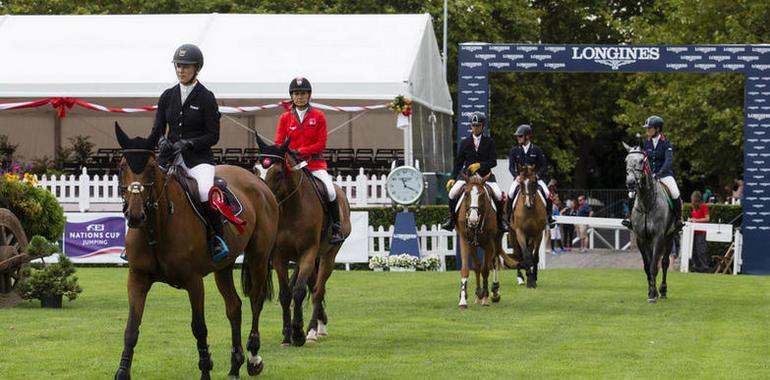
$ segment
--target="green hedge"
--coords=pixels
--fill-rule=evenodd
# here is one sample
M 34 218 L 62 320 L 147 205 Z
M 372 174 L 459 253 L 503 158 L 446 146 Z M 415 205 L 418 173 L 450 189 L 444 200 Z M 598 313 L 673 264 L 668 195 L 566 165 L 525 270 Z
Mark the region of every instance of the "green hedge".
M 13 174 L 0 175 L 0 207 L 7 208 L 17 216 L 28 237 L 40 235 L 51 241 L 58 241 L 63 233 L 65 222 L 63 209 L 54 196 L 45 189 L 33 187 L 30 182 L 20 180 Z
M 435 224 L 439 224 L 445 219 L 448 214 L 448 206 L 444 205 L 428 205 L 417 207 L 410 207 L 408 210 L 415 213 L 416 224 L 418 228 L 422 225 L 430 226 Z M 401 208 L 397 210 L 392 207 L 366 207 L 364 208 L 352 208 L 351 211 L 365 211 L 369 212 L 369 225 L 377 228 L 381 226 L 386 229 L 395 223 L 395 218 L 397 213 Z

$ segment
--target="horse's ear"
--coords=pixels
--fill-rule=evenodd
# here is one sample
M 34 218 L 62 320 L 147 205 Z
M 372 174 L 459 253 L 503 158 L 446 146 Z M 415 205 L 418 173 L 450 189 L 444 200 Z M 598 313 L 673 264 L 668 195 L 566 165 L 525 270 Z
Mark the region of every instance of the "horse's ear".
M 622 144 L 625 149 L 629 152 L 631 151 L 632 147 L 627 144 L 623 141 Z
M 267 144 L 265 143 L 259 135 L 260 134 L 255 134 L 255 138 L 257 143 L 260 150 L 261 152 Z
M 490 177 L 492 173 L 491 172 L 489 173 L 485 176 L 482 179 L 483 183 L 487 183 L 486 182 Z
M 116 137 L 121 148 L 126 149 L 127 146 L 130 140 L 130 139 L 125 133 L 122 129 L 117 121 L 115 123 L 115 131 Z

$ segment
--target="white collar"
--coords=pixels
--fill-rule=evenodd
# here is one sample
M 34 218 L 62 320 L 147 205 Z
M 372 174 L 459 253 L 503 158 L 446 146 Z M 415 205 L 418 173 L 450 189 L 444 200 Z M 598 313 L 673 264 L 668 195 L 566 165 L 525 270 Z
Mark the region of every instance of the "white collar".
M 528 153 L 528 151 L 531 145 L 531 142 L 529 142 L 525 145 L 522 145 L 522 147 L 525 153 Z
M 480 143 L 481 137 L 482 139 L 483 134 L 480 134 L 477 138 L 477 136 L 472 134 L 473 139 L 476 144 Z
M 192 84 L 188 85 L 185 85 L 180 82 L 179 84 L 180 88 L 183 92 L 188 92 L 198 83 L 196 79 Z
M 660 135 L 658 133 L 658 135 L 652 138 L 654 148 L 656 147 L 660 139 Z

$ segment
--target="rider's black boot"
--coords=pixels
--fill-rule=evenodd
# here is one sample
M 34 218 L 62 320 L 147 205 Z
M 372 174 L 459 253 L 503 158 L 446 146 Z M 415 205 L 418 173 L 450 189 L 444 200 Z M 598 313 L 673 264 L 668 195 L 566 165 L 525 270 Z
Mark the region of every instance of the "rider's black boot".
M 454 230 L 455 226 L 456 212 L 455 213 L 456 204 L 456 200 L 450 198 L 448 204 L 449 211 L 449 215 L 447 219 L 443 222 L 441 228 L 445 230 L 450 231 Z

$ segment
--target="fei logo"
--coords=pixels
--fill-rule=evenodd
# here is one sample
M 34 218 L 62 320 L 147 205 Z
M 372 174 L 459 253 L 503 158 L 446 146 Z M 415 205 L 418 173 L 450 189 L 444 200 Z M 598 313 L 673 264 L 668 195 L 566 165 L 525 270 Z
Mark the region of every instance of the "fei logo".
M 101 232 L 105 230 L 104 224 L 90 224 L 86 227 L 86 231 L 88 231 Z
M 660 59 L 659 47 L 642 47 L 620 46 L 609 47 L 605 46 L 588 46 L 584 47 L 572 47 L 572 60 L 590 60 L 605 65 L 610 66 L 612 70 L 617 70 L 622 66 L 637 62 L 639 60 L 650 60 L 655 61 Z

